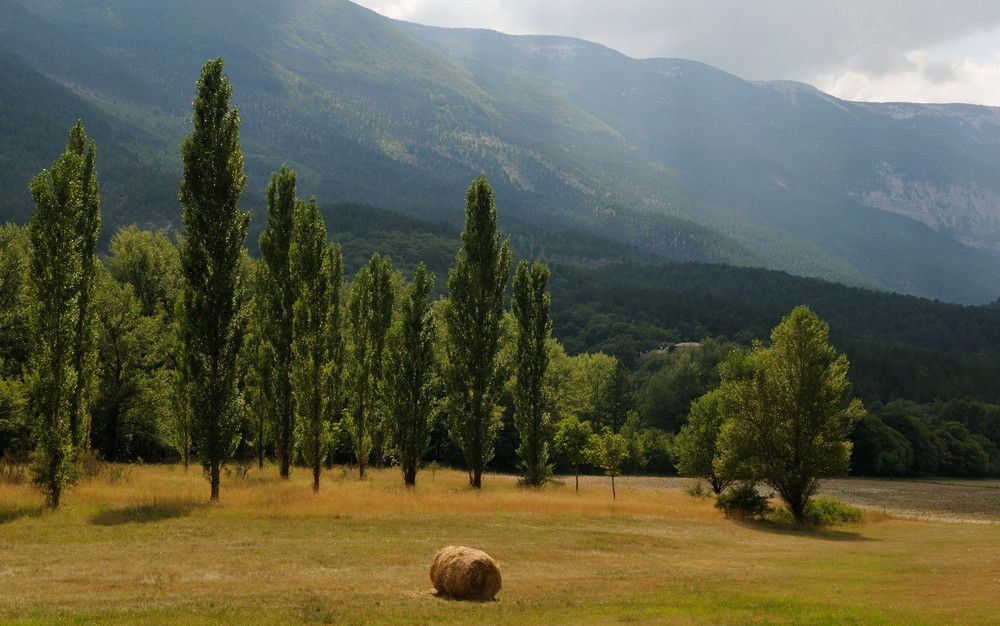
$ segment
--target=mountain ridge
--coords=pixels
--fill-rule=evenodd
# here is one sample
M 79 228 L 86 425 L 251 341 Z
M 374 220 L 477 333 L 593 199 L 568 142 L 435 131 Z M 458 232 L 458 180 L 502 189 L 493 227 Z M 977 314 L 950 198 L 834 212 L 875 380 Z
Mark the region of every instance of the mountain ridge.
M 268 8 L 236 1 L 150 0 L 1 0 L 11 19 L 0 30 L 4 43 L 42 75 L 99 110 L 126 141 L 95 134 L 102 155 L 124 149 L 129 163 L 100 166 L 120 215 L 176 224 L 170 209 L 176 195 L 176 144 L 186 131 L 190 97 L 202 56 L 224 56 L 241 113 L 249 184 L 244 203 L 259 217 L 266 178 L 284 162 L 299 172 L 300 190 L 325 202 L 358 201 L 455 224 L 461 220 L 461 192 L 474 176 L 485 172 L 495 187 L 502 212 L 519 224 L 584 231 L 637 245 L 666 259 L 767 267 L 857 285 L 965 303 L 993 302 L 1000 291 L 1000 186 L 989 173 L 1000 161 L 998 111 L 971 106 L 850 103 L 786 81 L 752 83 L 697 61 L 631 58 L 601 45 L 559 36 L 514 36 L 474 29 L 443 29 L 396 22 L 346 1 L 293 0 Z M 26 206 L 7 204 L 2 216 L 24 222 Z M 36 42 L 66 32 L 66 40 L 43 53 Z

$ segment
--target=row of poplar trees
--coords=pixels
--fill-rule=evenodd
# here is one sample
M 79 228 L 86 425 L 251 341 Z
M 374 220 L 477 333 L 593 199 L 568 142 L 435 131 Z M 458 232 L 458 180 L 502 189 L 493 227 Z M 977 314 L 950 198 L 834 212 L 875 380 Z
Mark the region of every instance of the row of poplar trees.
M 180 243 L 182 285 L 174 310 L 177 332 L 175 393 L 183 461 L 193 448 L 211 485 L 211 499 L 218 499 L 222 469 L 241 443 L 248 394 L 256 410 L 255 437 L 262 464 L 265 437 L 273 439 L 281 477 L 287 478 L 299 454 L 313 472 L 313 488 L 319 490 L 321 471 L 331 449 L 335 422 L 348 433 L 361 478 L 373 449 L 393 448 L 407 485 L 413 485 L 442 395 L 452 437 L 464 454 L 472 487 L 479 488 L 501 423 L 499 397 L 507 384 L 512 391 L 525 483 L 540 484 L 550 476 L 545 380 L 550 332 L 547 267 L 520 261 L 514 275 L 511 313 L 516 327 L 513 355 L 504 350 L 506 332 L 504 301 L 511 264 L 510 246 L 498 229 L 494 196 L 485 176 L 475 179 L 466 193 L 466 224 L 444 301 L 431 302 L 434 277 L 419 265 L 394 318 L 395 282 L 390 258 L 376 255 L 358 272 L 345 297 L 340 247 L 330 243 L 315 199 L 297 199 L 295 172 L 283 166 L 266 187 L 268 222 L 258 241 L 262 256 L 249 291 L 242 261 L 250 215 L 238 208 L 245 185 L 238 110 L 230 105 L 232 89 L 219 58 L 203 66 L 193 106 L 193 130 L 181 143 L 183 171 L 179 194 L 184 231 Z M 95 171 L 95 148 L 79 122 L 70 132 L 66 153 L 29 185 L 37 208 L 29 225 L 33 292 L 30 392 L 37 444 L 33 474 L 54 508 L 74 474 L 74 463 L 89 442 L 88 406 L 93 392 L 94 327 L 92 297 L 96 263 L 95 248 L 100 225 L 100 201 Z M 251 367 L 241 368 L 239 359 L 249 359 Z

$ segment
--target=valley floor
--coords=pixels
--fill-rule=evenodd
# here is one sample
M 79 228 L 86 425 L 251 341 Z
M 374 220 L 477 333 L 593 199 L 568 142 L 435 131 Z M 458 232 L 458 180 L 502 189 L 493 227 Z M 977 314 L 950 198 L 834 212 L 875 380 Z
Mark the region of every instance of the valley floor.
M 289 481 L 281 481 L 274 466 L 224 478 L 220 503 L 208 504 L 208 485 L 197 468 L 139 466 L 114 469 L 75 486 L 58 512 L 43 510 L 40 496 L 28 486 L 0 484 L 0 621 L 7 623 L 529 623 L 607 623 L 950 624 L 991 623 L 1000 612 L 1000 523 L 967 523 L 956 519 L 996 522 L 996 483 L 953 484 L 903 481 L 836 480 L 826 483 L 825 492 L 868 507 L 865 522 L 826 530 L 800 529 L 776 523 L 739 523 L 723 519 L 709 500 L 684 494 L 688 479 L 619 478 L 617 499 L 612 502 L 609 478 L 585 477 L 577 494 L 571 476 L 540 490 L 519 488 L 511 476 L 487 475 L 482 492 L 469 489 L 464 471 L 421 471 L 416 490 L 403 489 L 397 470 L 376 470 L 363 482 L 345 467 L 325 473 L 319 495 L 311 493 L 309 473 L 299 469 Z M 495 603 L 451 602 L 434 596 L 427 571 L 436 550 L 454 543 L 483 549 L 499 560 L 505 583 Z M 980 510 L 949 508 L 948 500 L 983 503 Z

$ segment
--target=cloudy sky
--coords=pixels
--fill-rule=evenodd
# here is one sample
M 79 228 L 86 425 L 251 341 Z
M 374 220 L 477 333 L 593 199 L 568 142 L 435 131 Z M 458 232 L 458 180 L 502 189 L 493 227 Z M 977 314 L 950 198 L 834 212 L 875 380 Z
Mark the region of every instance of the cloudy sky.
M 783 0 L 354 0 L 360 4 L 392 18 L 434 26 L 490 28 L 512 34 L 546 34 L 571 36 L 601 43 L 635 58 L 674 57 L 703 61 L 747 80 L 797 79 L 844 99 L 869 101 L 964 102 L 1000 106 L 1000 2 L 985 0 L 842 0 L 821 1 Z

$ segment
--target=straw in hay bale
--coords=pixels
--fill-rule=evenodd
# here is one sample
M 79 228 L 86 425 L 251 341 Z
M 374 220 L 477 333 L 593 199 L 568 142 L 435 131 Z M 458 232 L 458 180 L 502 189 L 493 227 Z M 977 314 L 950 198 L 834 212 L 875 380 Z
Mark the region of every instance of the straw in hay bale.
M 449 546 L 440 550 L 435 557 L 430 572 L 430 577 L 438 594 L 466 600 L 492 600 L 501 588 L 501 574 L 496 561 L 483 551 L 461 546 Z

